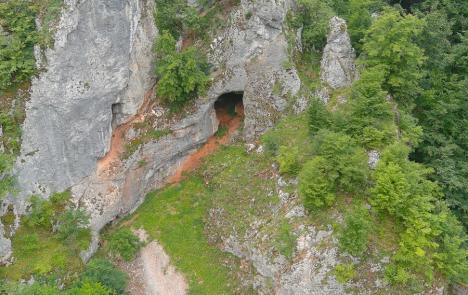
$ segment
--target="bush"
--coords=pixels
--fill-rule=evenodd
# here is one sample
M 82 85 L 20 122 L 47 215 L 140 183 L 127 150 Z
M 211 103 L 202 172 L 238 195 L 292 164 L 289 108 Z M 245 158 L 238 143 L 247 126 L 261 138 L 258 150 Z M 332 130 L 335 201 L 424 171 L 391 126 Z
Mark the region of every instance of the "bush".
M 305 207 L 309 210 L 314 210 L 314 209 L 332 205 L 336 197 L 335 194 L 335 181 L 338 175 L 334 170 L 330 168 L 325 158 L 321 157 L 316 157 L 306 163 L 299 175 L 299 192 L 303 199 Z
M 293 256 L 296 243 L 296 237 L 293 233 L 291 227 L 291 225 L 285 221 L 281 223 L 281 224 L 278 231 L 278 235 L 275 241 L 275 246 L 282 255 L 289 259 Z
M 298 147 L 281 146 L 279 150 L 279 155 L 277 156 L 277 160 L 279 164 L 279 173 L 293 176 L 297 175 L 300 170 L 299 155 L 299 151 Z
M 57 218 L 57 234 L 60 239 L 66 241 L 71 242 L 75 242 L 85 235 L 88 236 L 89 232 L 88 225 L 89 227 L 89 216 L 84 209 L 69 209 L 66 211 Z
M 448 216 L 447 209 L 443 210 L 438 209 L 440 191 L 437 184 L 428 180 L 428 176 L 432 171 L 419 164 L 407 160 L 409 149 L 401 144 L 394 144 L 385 150 L 375 172 L 375 186 L 371 189 L 372 195 L 371 203 L 379 212 L 383 212 L 395 217 L 398 222 L 403 225 L 404 229 L 400 234 L 399 247 L 386 271 L 387 278 L 394 283 L 403 284 L 409 281 L 415 281 L 420 277 L 430 281 L 436 268 L 444 272 L 450 277 L 459 278 L 456 273 L 466 273 L 466 251 L 462 249 L 466 236 L 453 217 Z
M 326 38 L 328 31 L 329 20 L 334 14 L 331 8 L 327 4 L 326 2 L 319 0 L 298 0 L 298 10 L 291 20 L 294 28 L 303 27 L 302 34 L 302 41 L 303 49 L 308 52 L 312 51 L 321 52 L 326 43 Z
M 53 208 L 51 202 L 40 197 L 36 196 L 32 196 L 30 199 L 31 205 L 30 214 L 25 216 L 25 222 L 28 226 L 33 227 L 41 227 L 51 231 L 53 223 L 53 218 L 55 213 Z
M 123 228 L 119 230 L 110 237 L 109 244 L 109 249 L 112 254 L 117 255 L 124 259 L 124 260 L 129 261 L 133 259 L 140 248 L 141 247 L 141 243 L 138 238 L 134 235 L 130 229 Z
M 74 295 L 113 295 L 115 294 L 114 290 L 112 290 L 108 288 L 97 282 L 96 282 L 85 281 L 81 283 L 79 287 L 72 288 L 72 289 L 66 292 L 65 293 L 65 294 Z
M 188 48 L 180 52 L 176 52 L 174 47 L 171 53 L 169 49 L 175 42 L 168 32 L 164 32 L 157 41 L 157 54 L 161 57 L 157 65 L 156 71 L 160 79 L 158 83 L 157 92 L 158 96 L 174 110 L 180 109 L 184 104 L 200 95 L 204 94 L 209 81 L 207 73 L 208 69 L 206 59 L 193 47 Z
M 128 277 L 125 273 L 119 270 L 110 262 L 106 260 L 102 259 L 93 259 L 88 263 L 84 272 L 81 277 L 83 281 L 97 282 L 108 288 L 115 290 L 117 294 L 125 294 L 125 290 L 127 285 Z
M 386 9 L 383 14 L 379 16 L 369 29 L 366 35 L 363 47 L 363 53 L 367 56 L 363 63 L 368 67 L 379 66 L 384 74 L 384 79 L 383 88 L 391 94 L 399 101 L 409 106 L 420 89 L 418 84 L 423 74 L 421 67 L 425 59 L 424 52 L 417 44 L 417 39 L 424 28 L 425 22 L 414 15 L 402 15 L 401 12 L 395 9 Z
M 162 31 L 167 31 L 175 38 L 179 37 L 183 30 L 183 21 L 185 13 L 187 6 L 187 2 L 183 0 L 156 0 L 155 18 L 155 22 L 158 29 Z
M 317 134 L 315 144 L 316 154 L 324 158 L 329 170 L 333 171 L 337 176 L 335 186 L 338 191 L 353 193 L 360 191 L 366 187 L 369 171 L 367 160 L 367 155 L 363 149 L 355 144 L 351 137 L 341 133 L 337 133 L 326 130 L 322 130 Z
M 330 127 L 332 122 L 332 118 L 330 113 L 327 109 L 325 104 L 318 98 L 313 98 L 310 105 L 308 113 L 309 121 L 309 128 L 311 135 L 315 135 L 318 131 L 322 129 L 326 129 Z
M 0 90 L 4 90 L 16 83 L 19 83 L 28 80 L 35 72 L 35 60 L 33 52 L 33 48 L 36 41 L 35 12 L 33 5 L 30 1 L 18 0 L 13 0 L 0 3 L 0 24 L 7 35 L 0 34 Z
M 270 135 L 272 134 L 267 134 L 262 137 L 262 141 L 265 149 L 265 152 L 272 156 L 277 156 L 279 147 L 278 140 L 275 136 Z
M 369 213 L 366 207 L 358 206 L 351 213 L 346 216 L 345 221 L 345 225 L 341 230 L 339 234 L 339 241 L 340 249 L 347 252 L 352 255 L 359 256 L 366 250 L 367 246 L 368 238 L 371 227 L 371 223 Z
M 343 284 L 349 281 L 355 277 L 356 276 L 356 272 L 354 268 L 354 265 L 350 263 L 351 264 L 339 264 L 335 266 L 335 270 L 334 271 L 337 281 Z
M 55 287 L 50 285 L 37 283 L 35 283 L 31 285 L 22 285 L 17 288 L 18 289 L 12 293 L 15 295 L 58 295 L 62 293 Z

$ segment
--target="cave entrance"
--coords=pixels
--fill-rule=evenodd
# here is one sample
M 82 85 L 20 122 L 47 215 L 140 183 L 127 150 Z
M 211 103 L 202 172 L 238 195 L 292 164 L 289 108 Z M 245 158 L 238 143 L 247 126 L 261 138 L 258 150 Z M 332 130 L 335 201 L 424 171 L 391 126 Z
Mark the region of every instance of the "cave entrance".
M 215 103 L 214 106 L 216 113 L 218 121 L 219 119 L 220 128 L 225 127 L 223 128 L 230 127 L 233 123 L 233 121 L 241 121 L 244 117 L 243 92 L 229 92 L 231 93 L 226 93 L 220 96 Z
M 114 130 L 118 125 L 120 125 L 123 120 L 123 104 L 121 103 L 115 103 L 111 105 L 112 115 L 112 120 L 111 125 Z

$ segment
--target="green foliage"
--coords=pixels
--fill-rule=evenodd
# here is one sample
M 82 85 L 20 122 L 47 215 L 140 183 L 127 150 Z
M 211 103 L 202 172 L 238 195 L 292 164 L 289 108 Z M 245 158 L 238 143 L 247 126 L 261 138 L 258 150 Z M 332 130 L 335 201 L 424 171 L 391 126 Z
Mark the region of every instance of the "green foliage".
M 291 226 L 288 222 L 284 221 L 280 224 L 279 230 L 277 232 L 277 236 L 275 240 L 275 246 L 278 251 L 287 258 L 290 259 L 292 258 L 296 244 L 296 236 L 293 234 Z
M 343 134 L 331 132 L 327 130 L 322 130 L 317 134 L 315 143 L 316 157 L 305 164 L 299 176 L 299 191 L 305 203 L 306 208 L 310 210 L 332 205 L 338 192 L 355 193 L 365 188 L 368 176 L 367 157 L 363 149 L 355 145 L 350 137 Z
M 115 290 L 116 294 L 125 294 L 126 284 L 127 286 L 128 277 L 125 273 L 119 270 L 110 262 L 106 260 L 97 258 L 92 260 L 87 264 L 86 268 L 81 277 L 83 281 L 95 282 L 99 283 L 108 288 Z
M 343 115 L 345 122 L 341 128 L 358 141 L 367 149 L 379 149 L 387 144 L 395 137 L 396 131 L 393 120 L 392 106 L 387 99 L 387 94 L 381 87 L 383 80 L 383 70 L 379 67 L 375 67 L 364 70 L 359 80 L 353 84 L 350 100 Z
M 141 246 L 141 242 L 139 241 L 138 237 L 134 235 L 130 229 L 124 228 L 119 230 L 112 235 L 109 240 L 109 249 L 112 254 L 119 256 L 128 262 L 134 258 Z
M 348 28 L 354 49 L 359 53 L 362 49 L 363 38 L 364 38 L 367 31 L 372 24 L 373 19 L 372 15 L 379 12 L 383 5 L 383 1 L 379 0 L 350 0 L 346 18 L 348 22 Z
M 341 133 L 337 133 L 323 130 L 316 137 L 315 147 L 317 156 L 323 157 L 332 171 L 337 175 L 336 182 L 336 187 L 339 191 L 351 193 L 360 191 L 366 184 L 368 177 L 367 155 L 363 149 L 356 145 L 354 141 L 348 136 Z
M 184 104 L 200 95 L 204 94 L 209 81 L 207 73 L 208 70 L 206 60 L 194 47 L 190 47 L 180 52 L 176 52 L 174 47 L 170 53 L 170 48 L 174 43 L 174 39 L 170 37 L 169 32 L 164 32 L 157 41 L 157 49 L 161 50 L 158 54 L 161 58 L 157 65 L 156 71 L 160 79 L 158 83 L 157 94 L 162 100 L 170 105 L 174 109 L 180 109 Z
M 297 12 L 291 17 L 290 22 L 293 28 L 298 28 L 303 27 L 302 34 L 302 41 L 303 49 L 307 52 L 315 51 L 320 53 L 326 44 L 326 38 L 328 31 L 329 20 L 333 16 L 333 12 L 326 2 L 318 0 L 299 0 L 298 3 Z
M 66 191 L 65 192 L 52 194 L 49 199 L 43 199 L 37 196 L 32 196 L 30 199 L 30 213 L 24 217 L 24 222 L 30 227 L 40 227 L 50 231 L 52 231 L 53 225 L 57 222 L 57 218 L 61 213 L 70 199 L 70 192 Z
M 65 294 L 72 295 L 114 295 L 115 293 L 114 291 L 104 286 L 100 283 L 98 282 L 84 281 L 77 287 L 75 287 L 65 292 Z
M 41 198 L 37 196 L 32 196 L 30 199 L 31 205 L 31 209 L 30 214 L 25 217 L 25 221 L 28 226 L 32 227 L 37 226 L 46 228 L 51 230 L 53 225 L 53 218 L 55 213 L 52 204 L 47 200 Z
M 365 55 L 364 64 L 368 67 L 378 66 L 384 74 L 383 88 L 395 97 L 398 101 L 410 106 L 414 95 L 419 91 L 418 83 L 422 76 L 421 66 L 425 60 L 424 52 L 417 44 L 417 39 L 424 27 L 425 22 L 412 14 L 403 15 L 398 11 L 394 9 L 385 9 L 382 15 L 378 17 L 369 29 L 364 40 L 363 51 Z
M 343 284 L 346 283 L 351 280 L 356 276 L 356 272 L 353 264 L 349 263 L 350 264 L 338 264 L 335 266 L 334 273 L 336 277 L 337 281 Z
M 306 163 L 305 163 L 299 175 L 299 192 L 303 199 L 304 205 L 308 210 L 312 210 L 332 205 L 334 203 L 336 196 L 334 192 L 335 188 L 334 184 L 339 175 L 328 165 L 326 158 L 320 157 L 316 157 Z
M 387 268 L 386 273 L 388 279 L 394 283 L 404 284 L 410 280 L 417 281 L 419 276 L 429 280 L 433 278 L 434 269 L 446 271 L 449 276 L 454 274 L 450 270 L 456 269 L 461 271 L 466 264 L 466 253 L 460 249 L 461 241 L 466 239 L 459 231 L 452 241 L 447 241 L 447 247 L 440 247 L 437 241 L 441 235 L 439 222 L 447 222 L 447 217 L 437 212 L 437 202 L 440 194 L 438 186 L 426 178 L 431 171 L 421 165 L 407 160 L 409 150 L 403 145 L 392 145 L 384 153 L 375 173 L 375 185 L 372 190 L 373 196 L 371 200 L 372 205 L 379 211 L 395 216 L 398 222 L 401 222 L 405 229 L 400 235 L 399 249 L 393 257 L 392 262 Z M 439 256 L 452 258 L 439 260 Z M 443 232 L 441 236 L 448 237 Z
M 278 142 L 277 142 L 276 138 L 268 134 L 264 136 L 263 135 L 262 141 L 264 145 L 265 151 L 267 153 L 270 155 L 275 156 L 278 154 L 279 146 Z
M 30 1 L 20 0 L 13 0 L 0 3 L 0 25 L 7 34 L 0 35 L 0 90 L 4 90 L 16 83 L 28 80 L 35 71 L 35 61 L 33 52 L 33 48 L 36 41 L 35 12 L 34 6 Z
M 279 153 L 277 157 L 277 160 L 279 164 L 279 173 L 293 176 L 298 174 L 300 169 L 299 156 L 299 151 L 298 147 L 281 146 L 279 149 Z
M 13 292 L 14 295 L 58 295 L 61 293 L 56 287 L 46 284 L 35 283 L 31 285 L 23 285 Z
M 340 249 L 352 255 L 357 256 L 361 256 L 367 248 L 368 239 L 371 228 L 371 222 L 369 213 L 368 209 L 362 206 L 357 206 L 347 215 L 345 219 L 345 223 L 344 227 L 340 230 L 339 237 L 339 241 Z
M 312 98 L 308 113 L 309 117 L 309 128 L 311 135 L 315 135 L 320 129 L 326 129 L 330 127 L 332 123 L 332 115 L 327 109 L 325 104 L 318 98 Z
M 85 210 L 80 208 L 76 209 L 70 208 L 63 213 L 58 216 L 57 221 L 57 234 L 60 239 L 65 241 L 69 243 L 74 243 L 80 239 L 80 237 L 85 236 L 89 234 L 89 228 L 88 230 L 89 222 L 89 216 Z

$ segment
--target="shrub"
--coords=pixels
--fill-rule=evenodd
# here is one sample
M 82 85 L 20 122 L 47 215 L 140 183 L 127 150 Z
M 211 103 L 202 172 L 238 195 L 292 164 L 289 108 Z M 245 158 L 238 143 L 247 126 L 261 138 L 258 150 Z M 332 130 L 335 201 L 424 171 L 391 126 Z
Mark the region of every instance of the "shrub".
M 332 170 L 337 176 L 335 180 L 336 182 L 336 189 L 344 192 L 353 193 L 357 192 L 365 188 L 369 172 L 367 161 L 367 155 L 363 149 L 356 145 L 352 138 L 344 134 L 333 132 L 326 130 L 322 130 L 317 135 L 315 143 L 316 154 L 324 158 L 329 170 Z
M 394 144 L 385 150 L 375 172 L 375 186 L 371 189 L 372 195 L 371 204 L 380 212 L 384 212 L 395 217 L 398 222 L 403 225 L 404 229 L 400 234 L 399 248 L 392 259 L 392 263 L 387 267 L 386 276 L 392 283 L 403 284 L 409 281 L 415 281 L 420 277 L 427 280 L 432 280 L 435 267 L 454 279 L 458 277 L 456 273 L 466 273 L 466 251 L 462 250 L 466 236 L 454 219 L 447 215 L 447 210 L 438 209 L 440 192 L 438 186 L 427 178 L 432 171 L 419 164 L 407 160 L 409 149 L 401 144 Z
M 32 2 L 20 0 L 13 0 L 0 3 L 0 24 L 7 35 L 0 34 L 0 90 L 4 90 L 11 86 L 15 83 L 19 83 L 29 79 L 35 73 L 35 60 L 33 52 L 33 47 L 36 41 L 35 12 Z
M 262 141 L 266 152 L 267 153 L 272 156 L 276 156 L 278 153 L 279 146 L 277 138 L 269 134 L 267 134 L 262 137 Z
M 173 42 L 168 32 L 164 32 L 158 40 L 159 44 L 156 47 L 165 49 L 157 53 L 162 57 L 157 64 L 156 71 L 160 78 L 158 83 L 157 94 L 165 102 L 174 110 L 180 109 L 187 101 L 191 100 L 204 93 L 209 81 L 207 73 L 208 69 L 206 59 L 193 47 L 188 48 L 180 52 L 176 52 L 174 47 L 171 53 L 168 49 L 172 46 Z
M 73 295 L 111 295 L 115 294 L 114 290 L 112 290 L 102 285 L 101 283 L 97 282 L 96 282 L 85 281 L 81 283 L 79 287 L 75 287 L 70 290 L 66 292 L 66 294 Z
M 35 283 L 31 285 L 26 285 L 24 284 L 19 286 L 13 293 L 15 295 L 58 295 L 62 293 L 55 287 L 50 285 L 37 283 Z
M 279 173 L 293 176 L 297 175 L 300 170 L 299 155 L 299 150 L 297 146 L 291 147 L 285 146 L 281 146 L 279 150 L 279 155 L 277 156 L 277 160 L 279 164 Z
M 425 58 L 423 50 L 417 44 L 417 39 L 424 27 L 425 22 L 416 16 L 410 14 L 402 16 L 401 12 L 395 9 L 386 9 L 383 14 L 379 16 L 369 29 L 366 35 L 363 50 L 366 56 L 364 62 L 366 66 L 370 67 L 379 66 L 384 74 L 384 79 L 383 88 L 393 95 L 399 101 L 404 103 L 408 106 L 419 90 L 418 83 L 423 74 L 421 68 Z
M 325 104 L 318 98 L 313 98 L 310 105 L 308 113 L 309 121 L 309 128 L 311 135 L 315 135 L 319 130 L 329 128 L 332 122 L 331 114 L 327 109 Z
M 335 270 L 334 271 L 337 281 L 343 284 L 349 281 L 355 277 L 356 276 L 356 272 L 354 268 L 354 265 L 350 263 L 351 264 L 339 264 L 335 266 Z
M 115 290 L 117 294 L 125 294 L 128 277 L 125 273 L 119 270 L 110 262 L 106 260 L 102 259 L 93 259 L 86 265 L 86 269 L 82 275 L 82 281 L 97 282 L 108 288 Z
M 306 51 L 316 51 L 321 52 L 326 43 L 326 38 L 328 31 L 329 20 L 334 14 L 331 8 L 327 4 L 326 2 L 318 0 L 298 0 L 298 10 L 292 19 L 292 25 L 297 28 L 303 27 L 302 34 L 302 39 L 303 49 Z
M 309 210 L 313 210 L 314 209 L 332 205 L 336 197 L 335 194 L 335 181 L 338 175 L 334 170 L 330 168 L 325 158 L 321 157 L 316 157 L 306 163 L 299 175 L 299 192 L 303 199 L 305 207 Z
M 133 259 L 140 248 L 141 244 L 138 238 L 134 235 L 130 229 L 123 228 L 119 230 L 110 237 L 109 244 L 109 249 L 112 254 L 117 255 L 124 259 L 124 260 L 129 261 Z
M 293 256 L 296 243 L 296 237 L 292 232 L 291 225 L 285 221 L 281 223 L 279 228 L 277 237 L 275 241 L 275 246 L 282 255 L 289 259 Z
M 51 231 L 53 223 L 54 211 L 51 202 L 40 197 L 36 196 L 32 196 L 30 199 L 31 205 L 30 214 L 25 216 L 25 222 L 28 226 L 33 227 L 41 227 Z
M 341 250 L 345 251 L 352 255 L 357 256 L 361 255 L 365 251 L 367 247 L 368 238 L 371 227 L 371 223 L 369 213 L 366 207 L 358 206 L 351 213 L 346 216 L 345 221 L 345 225 L 341 230 L 339 236 L 339 243 Z
M 57 218 L 57 234 L 60 239 L 65 240 L 69 242 L 75 242 L 79 240 L 79 238 L 89 233 L 88 224 L 89 226 L 89 216 L 84 209 L 69 209 L 66 211 Z
M 174 38 L 178 38 L 183 30 L 183 20 L 187 6 L 186 1 L 182 0 L 156 0 L 155 19 L 156 26 L 162 31 L 168 31 Z

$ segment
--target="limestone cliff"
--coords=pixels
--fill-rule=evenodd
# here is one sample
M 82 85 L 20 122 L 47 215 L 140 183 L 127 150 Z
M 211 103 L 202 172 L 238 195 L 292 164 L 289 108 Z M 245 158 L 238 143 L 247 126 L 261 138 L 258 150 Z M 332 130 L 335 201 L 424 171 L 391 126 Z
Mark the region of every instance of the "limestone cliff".
M 107 223 L 139 206 L 148 191 L 161 187 L 187 156 L 217 131 L 218 124 L 213 104 L 221 94 L 232 92 L 243 92 L 245 109 L 245 138 L 252 141 L 276 122 L 300 88 L 300 82 L 295 69 L 283 67 L 288 58 L 288 46 L 283 29 L 286 14 L 292 1 L 244 1 L 230 13 L 226 28 L 220 31 L 212 43 L 209 59 L 214 66 L 213 83 L 206 96 L 198 99 L 189 111 L 174 118 L 169 117 L 164 107 L 151 100 L 154 78 L 152 74 L 153 62 L 152 46 L 157 32 L 153 19 L 153 0 L 122 1 L 68 0 L 56 34 L 54 49 L 47 51 L 45 70 L 33 81 L 31 98 L 27 105 L 22 150 L 16 166 L 20 192 L 18 196 L 8 198 L 4 203 L 12 203 L 18 214 L 26 212 L 28 198 L 32 193 L 46 197 L 51 193 L 71 189 L 75 203 L 87 209 L 91 216 L 91 228 L 95 234 L 91 248 L 82 258 L 87 259 L 97 246 L 97 233 Z M 150 120 L 154 129 L 169 131 L 166 135 L 143 144 L 125 160 L 120 156 L 125 142 L 138 136 L 138 130 L 132 129 L 132 123 Z M 280 85 L 281 91 L 274 91 L 275 85 Z M 6 249 L 0 255 L 8 257 Z M 3 242 L 7 250 L 8 239 Z

